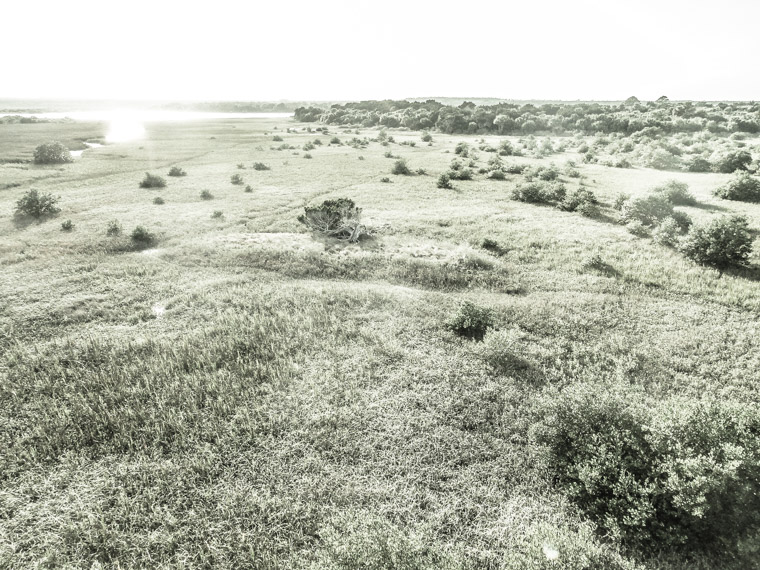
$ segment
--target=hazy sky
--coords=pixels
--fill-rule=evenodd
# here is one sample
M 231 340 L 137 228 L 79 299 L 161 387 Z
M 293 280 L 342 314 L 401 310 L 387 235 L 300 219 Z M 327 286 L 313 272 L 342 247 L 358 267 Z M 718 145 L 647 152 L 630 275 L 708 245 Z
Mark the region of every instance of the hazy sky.
M 760 99 L 760 78 L 758 72 L 760 0 L 606 0 L 437 1 L 387 0 L 372 2 L 329 0 L 262 2 L 210 2 L 43 0 L 24 2 L 16 0 L 2 6 L 0 98 L 57 98 L 307 100 L 371 99 L 440 96 L 558 99 L 623 99 L 633 94 L 646 101 L 665 94 L 672 99 Z

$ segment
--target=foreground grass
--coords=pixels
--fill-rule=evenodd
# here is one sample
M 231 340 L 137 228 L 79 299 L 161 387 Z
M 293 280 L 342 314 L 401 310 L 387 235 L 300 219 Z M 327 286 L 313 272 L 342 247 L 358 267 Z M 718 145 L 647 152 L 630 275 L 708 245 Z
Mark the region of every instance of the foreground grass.
M 0 567 L 51 567 L 366 568 L 669 568 L 752 567 L 750 543 L 743 559 L 712 558 L 709 553 L 627 552 L 613 538 L 600 536 L 555 486 L 529 434 L 542 401 L 577 383 L 593 385 L 602 393 L 626 385 L 645 403 L 689 396 L 758 404 L 758 283 L 752 272 L 721 277 L 609 222 L 615 192 L 642 193 L 673 174 L 582 165 L 586 181 L 605 203 L 599 220 L 507 199 L 516 180 L 459 182 L 454 190 L 435 189 L 435 174 L 446 169 L 458 138 L 436 136 L 434 147 L 391 147 L 430 176 L 396 177 L 382 184 L 393 163 L 376 142 L 363 149 L 326 145 L 331 135 L 282 133 L 292 123 L 221 122 L 150 126 L 146 140 L 90 150 L 63 170 L 10 163 L 20 186 L 0 191 L 0 450 Z M 375 238 L 355 245 L 319 241 L 294 221 L 304 202 L 349 195 L 361 206 Z M 14 201 L 31 186 L 62 195 L 60 219 L 72 218 L 76 231 L 62 234 L 58 220 L 18 227 L 11 218 Z M 464 298 L 495 309 L 496 327 L 481 344 L 462 340 L 444 329 L 443 323 Z M 709 192 L 722 175 L 682 175 L 704 207 L 687 209 L 697 219 L 723 208 L 742 211 L 759 228 L 760 210 L 754 205 L 717 203 Z M 158 191 L 137 188 L 146 170 L 163 175 L 175 164 L 189 173 Z M 296 147 L 319 136 L 324 141 L 307 161 L 289 151 L 270 150 L 275 131 Z M 158 234 L 158 242 L 146 251 L 133 248 L 127 234 L 138 224 Z M 504 246 L 499 256 L 478 247 L 486 236 Z M 105 236 L 111 218 L 123 223 L 124 236 Z M 598 251 L 606 266 L 590 268 L 583 261 Z M 239 172 L 253 193 L 229 182 Z M 397 141 L 420 139 L 417 133 L 398 132 Z M 272 165 L 270 171 L 253 171 L 254 160 Z M 200 191 L 208 189 L 215 198 L 201 201 Z M 36 134 L 20 143 L 34 149 Z

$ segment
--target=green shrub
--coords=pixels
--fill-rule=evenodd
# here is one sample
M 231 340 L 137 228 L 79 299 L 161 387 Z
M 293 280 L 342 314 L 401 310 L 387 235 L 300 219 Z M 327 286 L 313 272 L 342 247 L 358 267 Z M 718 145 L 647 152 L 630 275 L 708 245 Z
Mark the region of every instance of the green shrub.
M 512 164 L 504 167 L 505 172 L 509 174 L 521 174 L 529 168 L 526 164 Z
M 693 227 L 689 233 L 681 242 L 679 249 L 685 256 L 701 265 L 712 267 L 722 273 L 726 268 L 746 266 L 751 253 L 753 240 L 746 217 L 735 215 L 721 217 L 699 226 Z
M 676 210 L 674 210 L 670 217 L 665 219 L 673 219 L 678 226 L 681 232 L 687 232 L 692 225 L 692 220 L 690 216 L 684 212 Z
M 313 158 L 311 154 L 307 152 L 308 153 L 304 153 L 303 158 L 306 159 L 311 159 Z
M 260 162 L 257 162 L 253 163 L 252 168 L 257 171 L 261 171 L 270 170 L 270 168 L 267 164 Z
M 165 204 L 165 202 L 163 198 L 161 197 L 155 197 L 153 200 L 153 204 L 157 205 L 161 205 Z
M 302 150 L 307 151 L 314 150 L 315 147 L 313 143 L 309 142 L 307 142 L 302 146 Z
M 200 198 L 203 200 L 210 200 L 214 198 L 210 191 L 206 189 L 207 190 L 202 190 L 200 194 Z
M 62 222 L 61 227 L 62 231 L 69 232 L 73 230 L 74 226 L 73 222 L 69 219 Z
M 467 158 L 469 154 L 469 145 L 465 142 L 460 142 L 456 145 L 454 153 L 464 158 Z
M 175 166 L 174 166 L 170 168 L 170 170 L 167 176 L 178 177 L 186 176 L 186 170 L 185 172 L 182 168 Z
M 628 194 L 624 193 L 617 193 L 614 198 L 612 203 L 613 208 L 619 211 L 621 210 L 626 201 L 632 197 Z
M 275 142 L 282 142 L 283 140 L 283 139 L 280 135 L 276 135 L 271 139 Z
M 453 187 L 449 173 L 443 173 L 438 177 L 437 184 L 437 188 L 446 189 L 452 189 Z
M 585 205 L 598 205 L 598 200 L 592 191 L 583 188 L 579 188 L 565 197 L 563 201 L 559 204 L 559 208 L 566 211 L 575 211 Z
M 478 306 L 469 301 L 466 301 L 459 306 L 457 311 L 446 323 L 446 327 L 457 335 L 476 340 L 482 340 L 488 329 L 493 326 L 493 312 L 491 309 Z
M 524 352 L 522 345 L 522 335 L 519 329 L 498 330 L 489 330 L 485 335 L 482 350 L 482 357 L 494 373 L 504 375 L 515 376 L 531 368 L 531 363 L 520 354 Z
M 541 446 L 543 461 L 570 499 L 610 537 L 618 537 L 626 546 L 648 550 L 652 547 L 693 550 L 735 552 L 740 540 L 760 527 L 760 445 L 756 434 L 760 428 L 760 410 L 754 405 L 674 399 L 646 406 L 642 395 L 630 393 L 630 389 L 599 388 L 577 383 L 558 393 L 545 394 L 536 409 L 537 420 L 530 432 L 532 441 Z
M 41 193 L 35 189 L 31 189 L 24 194 L 16 203 L 14 217 L 19 219 L 27 217 L 36 219 L 38 220 L 54 216 L 60 212 L 60 208 L 56 205 L 61 198 L 48 193 Z
M 390 178 L 388 177 L 382 177 L 380 180 L 381 183 L 390 183 L 392 182 Z
M 166 186 L 166 180 L 162 177 L 148 173 L 146 171 L 145 177 L 139 184 L 139 188 L 162 188 Z
M 51 141 L 37 146 L 34 152 L 34 164 L 58 164 L 69 163 L 74 161 L 68 148 L 58 141 Z
M 412 173 L 407 164 L 405 159 L 401 158 L 396 160 L 392 168 L 391 173 L 395 175 L 411 175 Z
M 340 145 L 341 143 L 340 139 L 336 136 L 335 136 L 331 138 L 330 143 L 331 144 Z
M 420 176 L 424 176 L 427 175 L 427 171 L 426 170 L 422 168 L 418 168 L 414 173 Z
M 242 176 L 239 174 L 235 174 L 233 175 L 232 175 L 230 180 L 233 185 L 242 185 L 244 181 L 243 180 Z
M 253 192 L 253 188 L 249 185 L 246 185 L 245 190 L 246 193 L 251 193 Z
M 459 168 L 453 168 L 447 172 L 450 179 L 455 180 L 472 180 L 473 176 L 472 171 L 468 168 L 461 167 Z
M 324 200 L 318 207 L 304 207 L 304 214 L 298 216 L 297 220 L 313 231 L 331 237 L 356 241 L 360 238 L 362 230 L 361 223 L 361 209 L 356 206 L 353 200 L 346 198 Z
M 654 193 L 643 197 L 631 198 L 624 202 L 621 209 L 621 222 L 626 223 L 637 221 L 646 226 L 651 227 L 656 226 L 659 222 L 673 213 L 673 206 L 666 196 L 660 193 Z
M 687 161 L 685 164 L 686 170 L 690 172 L 709 172 L 712 170 L 712 166 L 710 162 L 704 158 L 699 156 L 695 156 Z
M 156 240 L 155 235 L 150 232 L 144 227 L 139 225 L 134 228 L 131 234 L 131 238 L 133 242 L 137 245 L 142 247 L 146 247 L 152 245 Z
M 216 210 L 211 214 L 212 219 L 222 219 L 223 217 L 223 212 L 220 210 Z
M 566 193 L 565 186 L 561 183 L 549 183 L 542 181 L 528 182 L 519 184 L 512 190 L 511 195 L 512 199 L 519 201 L 530 203 L 552 203 L 559 202 L 565 199 Z
M 747 173 L 740 173 L 724 185 L 718 188 L 713 192 L 715 196 L 729 200 L 753 202 L 760 202 L 760 179 L 757 178 Z
M 626 228 L 629 233 L 638 237 L 649 237 L 649 227 L 645 225 L 639 220 L 632 220 L 626 224 Z
M 119 221 L 114 219 L 108 222 L 107 226 L 106 235 L 111 237 L 120 235 L 122 232 L 122 226 Z
M 720 158 L 716 164 L 716 170 L 721 173 L 732 173 L 736 171 L 747 170 L 752 161 L 752 157 L 750 153 L 746 151 L 734 151 Z
M 688 184 L 675 180 L 669 180 L 664 184 L 653 189 L 652 191 L 664 195 L 672 205 L 676 205 L 693 206 L 697 204 L 697 200 L 688 189 Z
M 434 140 L 433 139 L 432 135 L 428 132 L 423 132 L 421 136 L 421 140 L 424 142 L 431 142 Z
M 668 217 L 657 227 L 656 227 L 652 233 L 653 240 L 657 243 L 669 247 L 674 247 L 677 245 L 682 233 L 678 223 L 673 217 Z

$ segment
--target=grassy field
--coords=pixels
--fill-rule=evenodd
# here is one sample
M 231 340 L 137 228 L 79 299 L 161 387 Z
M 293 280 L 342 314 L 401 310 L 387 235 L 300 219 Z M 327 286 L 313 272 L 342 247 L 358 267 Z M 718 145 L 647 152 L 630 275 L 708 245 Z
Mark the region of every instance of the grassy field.
M 760 205 L 718 200 L 710 192 L 731 176 L 582 165 L 575 151 L 542 158 L 504 158 L 531 165 L 577 161 L 581 177 L 564 179 L 570 191 L 582 183 L 602 200 L 597 218 L 510 200 L 510 191 L 520 179 L 456 181 L 452 190 L 437 189 L 436 178 L 447 169 L 460 140 L 477 147 L 480 136 L 434 134 L 431 147 L 415 131 L 389 130 L 396 143 L 369 142 L 364 149 L 329 143 L 332 137 L 375 139 L 378 130 L 306 132 L 308 125 L 281 120 L 226 121 L 148 124 L 145 139 L 88 150 L 71 164 L 50 167 L 7 161 L 31 158 L 36 145 L 55 138 L 69 145 L 104 138 L 107 124 L 0 124 L 0 568 L 714 568 L 752 568 L 757 541 L 742 543 L 744 557 L 722 558 L 720 552 L 632 551 L 599 532 L 557 486 L 531 433 L 545 406 L 575 385 L 591 386 L 603 395 L 623 388 L 647 406 L 705 398 L 754 405 L 760 404 L 760 258 L 757 240 L 750 269 L 724 274 L 694 264 L 675 251 L 628 233 L 611 205 L 618 191 L 640 196 L 669 178 L 685 181 L 700 203 L 680 208 L 698 222 L 725 213 L 742 212 L 760 230 Z M 353 245 L 312 235 L 296 219 L 306 205 L 341 196 L 355 200 L 373 237 Z M 494 310 L 496 325 L 481 343 L 457 337 L 443 325 L 465 299 Z M 14 204 L 30 187 L 60 196 L 60 215 L 41 223 L 19 224 L 13 219 Z M 157 237 L 149 248 L 136 248 L 128 235 L 139 224 Z M 427 175 L 394 176 L 388 151 Z M 146 171 L 167 178 L 165 189 L 139 189 Z M 501 244 L 499 256 L 480 247 L 487 237 Z M 124 227 L 121 236 L 105 235 L 111 219 Z M 187 177 L 166 177 L 171 166 L 184 168 Z M 306 160 L 302 144 L 321 139 Z M 75 229 L 63 232 L 60 223 L 69 218 Z M 269 170 L 253 170 L 253 162 L 267 163 Z M 298 148 L 276 151 L 283 142 Z M 495 146 L 503 137 L 484 137 Z

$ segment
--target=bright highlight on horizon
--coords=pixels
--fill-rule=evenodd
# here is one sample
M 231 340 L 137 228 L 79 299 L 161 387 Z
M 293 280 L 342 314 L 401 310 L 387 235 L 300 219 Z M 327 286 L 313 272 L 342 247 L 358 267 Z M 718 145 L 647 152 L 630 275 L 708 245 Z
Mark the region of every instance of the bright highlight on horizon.
M 145 128 L 138 116 L 127 113 L 118 113 L 113 113 L 109 125 L 108 131 L 105 138 L 107 142 L 125 142 L 143 138 L 145 134 Z
M 544 0 L 498 3 L 476 0 L 453 8 L 430 0 L 412 1 L 389 0 L 379 5 L 366 5 L 344 0 L 324 0 L 319 3 L 296 0 L 285 7 L 274 2 L 245 4 L 221 0 L 211 6 L 173 1 L 118 3 L 43 0 L 33 4 L 14 1 L 2 9 L 6 26 L 0 38 L 0 50 L 12 55 L 4 65 L 0 98 L 162 100 L 314 101 L 430 97 L 586 100 L 623 100 L 633 95 L 642 100 L 654 100 L 663 94 L 671 99 L 752 100 L 760 95 L 760 83 L 752 60 L 760 45 L 755 28 L 760 14 L 760 3 L 743 0 L 726 0 L 720 3 L 703 0 L 640 0 L 636 4 L 591 0 Z

